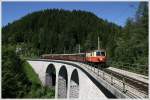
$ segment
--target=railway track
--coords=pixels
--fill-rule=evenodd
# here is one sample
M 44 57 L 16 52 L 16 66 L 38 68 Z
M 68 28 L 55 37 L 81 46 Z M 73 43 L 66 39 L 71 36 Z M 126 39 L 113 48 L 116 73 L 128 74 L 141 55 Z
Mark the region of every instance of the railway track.
M 124 77 L 124 81 L 129 84 L 133 86 L 144 93 L 144 94 L 148 95 L 148 83 L 143 82 L 133 78 L 123 75 L 108 69 L 100 69 L 107 73 L 115 77 L 120 80 L 123 80 Z
M 92 68 L 88 68 L 91 70 L 92 70 L 95 72 L 97 73 L 97 71 L 95 71 L 96 68 L 97 69 L 101 70 L 100 72 L 102 73 L 102 77 L 104 77 L 103 74 L 103 72 L 107 74 L 106 76 L 107 76 L 111 77 L 112 75 L 112 80 L 113 80 L 114 80 L 114 82 L 112 81 L 111 84 L 113 85 L 114 84 L 115 86 L 121 86 L 122 84 L 123 88 L 122 86 L 120 89 L 121 89 L 122 92 L 122 89 L 125 93 L 125 94 L 129 93 L 129 96 L 131 93 L 131 97 L 133 96 L 137 97 L 135 96 L 142 98 L 147 98 L 148 96 L 148 83 L 143 81 L 141 81 L 135 78 L 129 77 L 131 76 L 127 76 L 123 74 L 122 74 L 119 72 L 114 71 L 106 68 L 104 68 L 100 66 L 89 64 L 88 65 L 92 67 L 94 67 Z M 107 80 L 106 78 L 106 82 L 108 80 L 109 82 L 110 78 L 108 78 Z M 116 81 L 118 80 L 119 80 L 117 83 Z M 119 88 L 120 87 L 116 87 L 118 88 L 119 90 Z M 123 83 L 125 85 L 123 86 Z M 120 80 L 120 83 L 119 82 Z M 94 69 L 94 70 L 93 69 L 94 68 Z
M 118 73 L 115 71 L 113 71 L 109 69 L 100 67 L 99 65 L 99 67 L 91 64 L 87 64 L 89 65 L 99 69 L 110 75 L 111 75 L 116 78 L 120 80 L 121 81 L 125 80 L 124 81 L 124 82 L 132 86 L 146 95 L 148 95 L 148 88 L 149 90 L 148 85 L 149 87 L 148 83 L 146 83 L 144 82 L 131 77 Z

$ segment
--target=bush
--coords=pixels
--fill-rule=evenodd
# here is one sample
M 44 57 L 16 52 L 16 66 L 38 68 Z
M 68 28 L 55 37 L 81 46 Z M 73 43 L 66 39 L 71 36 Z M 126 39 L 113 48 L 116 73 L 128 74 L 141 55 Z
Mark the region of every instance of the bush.
M 19 57 L 15 54 L 14 49 L 12 46 L 3 46 L 2 51 L 2 98 L 12 98 L 21 97 L 29 90 L 26 88 L 29 83 L 29 82 L 25 74 L 23 73 L 22 68 L 22 62 Z
M 15 51 L 14 47 L 9 45 L 10 46 L 3 46 L 2 51 L 2 98 L 53 98 L 55 94 L 55 92 L 47 87 L 44 87 L 42 86 L 37 74 L 34 71 L 30 65 L 26 62 L 20 59 L 20 57 L 13 51 Z

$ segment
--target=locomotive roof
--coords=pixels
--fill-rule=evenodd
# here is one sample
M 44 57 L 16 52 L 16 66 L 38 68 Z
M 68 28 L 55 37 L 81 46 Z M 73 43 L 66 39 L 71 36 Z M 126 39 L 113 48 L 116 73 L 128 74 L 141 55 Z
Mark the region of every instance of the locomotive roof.
M 93 52 L 100 51 L 107 51 L 104 49 L 100 49 L 98 50 L 99 49 L 95 50 L 86 51 L 86 53 L 89 53 L 95 51 Z

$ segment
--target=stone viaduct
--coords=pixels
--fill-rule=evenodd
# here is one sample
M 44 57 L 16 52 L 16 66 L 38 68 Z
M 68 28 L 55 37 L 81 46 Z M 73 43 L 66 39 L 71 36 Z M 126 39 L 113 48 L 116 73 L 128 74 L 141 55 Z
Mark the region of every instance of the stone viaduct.
M 55 98 L 70 98 L 87 99 L 93 99 L 93 97 L 98 99 L 103 98 L 101 99 L 106 99 L 106 97 L 101 91 L 90 79 L 83 71 L 76 67 L 75 66 L 63 63 L 54 62 L 48 61 L 36 61 L 28 60 L 28 62 L 32 67 L 34 70 L 38 75 L 43 85 L 46 86 L 50 87 L 54 89 L 55 89 Z

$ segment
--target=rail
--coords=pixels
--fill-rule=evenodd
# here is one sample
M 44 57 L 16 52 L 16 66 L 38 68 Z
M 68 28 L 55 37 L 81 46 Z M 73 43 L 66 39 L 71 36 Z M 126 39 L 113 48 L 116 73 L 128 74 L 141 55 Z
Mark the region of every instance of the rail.
M 141 98 L 146 98 L 148 97 L 148 93 L 145 93 L 145 92 L 138 89 L 131 85 L 127 83 L 126 84 L 125 77 L 121 77 L 123 78 L 121 80 L 113 76 L 111 72 L 111 74 L 106 73 L 103 69 L 99 68 L 99 66 L 93 65 L 84 65 L 84 67 L 85 67 L 91 71 L 93 72 L 104 80 L 106 81 L 118 89 L 125 94 L 129 95 L 131 97 L 138 98 L 136 97 Z

